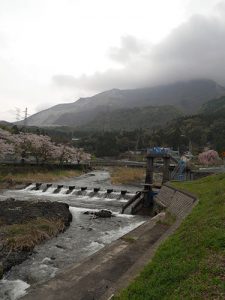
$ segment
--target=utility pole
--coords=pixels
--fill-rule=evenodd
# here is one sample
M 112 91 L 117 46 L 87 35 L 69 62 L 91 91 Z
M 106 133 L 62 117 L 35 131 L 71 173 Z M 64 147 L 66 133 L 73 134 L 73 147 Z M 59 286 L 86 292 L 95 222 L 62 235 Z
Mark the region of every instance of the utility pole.
M 25 114 L 24 117 L 24 127 L 27 127 L 27 123 L 28 111 L 27 107 L 26 106 L 24 113 Z

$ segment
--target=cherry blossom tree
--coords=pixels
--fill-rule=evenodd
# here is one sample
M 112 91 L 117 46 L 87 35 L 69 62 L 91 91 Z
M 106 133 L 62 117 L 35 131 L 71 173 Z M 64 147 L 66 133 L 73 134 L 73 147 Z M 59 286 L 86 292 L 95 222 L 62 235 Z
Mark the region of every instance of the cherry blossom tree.
M 17 139 L 15 142 L 15 147 L 17 156 L 24 158 L 32 156 L 35 158 L 37 163 L 42 162 L 46 162 L 52 160 L 52 149 L 54 145 L 51 141 L 50 137 L 42 135 L 38 135 L 30 133 L 19 133 L 21 134 L 17 135 Z
M 209 150 L 205 151 L 199 154 L 198 157 L 199 162 L 204 165 L 212 165 L 216 164 L 219 160 L 219 155 L 217 151 L 213 150 Z
M 79 163 L 82 160 L 90 160 L 91 158 L 90 154 L 84 152 L 83 149 L 79 149 L 71 146 L 65 145 L 59 145 L 55 147 L 55 152 L 54 156 L 56 160 L 58 160 L 62 165 L 64 162 L 68 163 L 68 162 L 72 163 L 77 162 Z
M 14 154 L 14 144 L 13 135 L 9 132 L 0 128 L 0 157 L 1 159 L 5 159 L 7 155 L 10 155 Z
M 82 160 L 88 160 L 92 157 L 89 154 L 84 152 L 83 149 L 79 149 L 71 146 L 61 144 L 57 145 L 51 141 L 50 137 L 46 135 L 39 135 L 31 133 L 12 134 L 6 130 L 0 129 L 0 157 L 3 158 L 8 154 L 14 154 L 15 157 L 22 159 L 30 157 L 34 157 L 37 163 L 42 162 L 58 162 L 62 164 L 65 162 L 70 162 L 72 163 L 76 161 L 79 162 Z
M 68 162 L 70 161 L 72 157 L 72 153 L 71 148 L 65 145 L 57 145 L 59 146 L 55 146 L 53 152 L 53 156 L 55 159 L 56 160 L 61 164 L 65 163 L 63 162 Z
M 13 140 L 13 135 L 8 131 L 4 130 L 0 128 L 0 139 L 1 139 L 7 142 L 12 142 Z
M 12 155 L 14 152 L 14 148 L 13 144 L 10 144 L 5 141 L 2 139 L 0 139 L 0 157 L 1 159 L 5 159 L 7 156 L 8 155 Z

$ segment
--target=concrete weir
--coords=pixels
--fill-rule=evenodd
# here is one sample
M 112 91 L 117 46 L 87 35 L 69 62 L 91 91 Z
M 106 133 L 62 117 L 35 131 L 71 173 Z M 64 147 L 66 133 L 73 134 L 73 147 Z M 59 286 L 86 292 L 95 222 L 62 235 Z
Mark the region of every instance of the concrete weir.
M 133 197 L 133 194 L 126 190 L 115 190 L 110 188 L 103 190 L 99 187 L 77 186 L 68 186 L 61 184 L 53 185 L 55 184 L 43 183 L 29 183 L 24 189 L 24 191 L 29 192 L 43 192 L 43 196 L 46 192 L 49 196 L 49 194 L 72 195 L 76 195 L 92 197 L 103 198 L 101 197 L 116 199 L 121 199 L 128 200 Z
M 150 219 L 140 226 L 81 262 L 57 274 L 56 277 L 42 284 L 28 290 L 28 294 L 21 299 L 27 300 L 37 300 L 41 299 L 50 300 L 62 300 L 66 299 L 83 300 L 95 299 L 102 300 L 110 299 L 114 295 L 121 289 L 127 286 L 131 281 L 152 258 L 157 248 L 161 243 L 164 240 L 177 229 L 184 218 L 189 214 L 193 207 L 197 202 L 197 198 L 193 195 L 174 188 L 169 185 L 164 185 L 154 200 L 152 211 L 157 215 Z M 166 219 L 167 211 L 176 218 L 175 222 L 170 226 L 166 221 Z

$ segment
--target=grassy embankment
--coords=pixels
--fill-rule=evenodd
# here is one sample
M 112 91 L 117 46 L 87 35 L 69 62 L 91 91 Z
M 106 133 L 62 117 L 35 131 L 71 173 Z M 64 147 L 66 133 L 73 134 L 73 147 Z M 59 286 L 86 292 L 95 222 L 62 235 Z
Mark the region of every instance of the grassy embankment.
M 45 218 L 38 218 L 28 222 L 20 224 L 16 224 L 6 225 L 0 223 L 0 232 L 2 236 L 1 242 L 2 248 L 6 253 L 16 252 L 21 251 L 30 251 L 38 244 L 55 236 L 59 233 L 64 231 L 65 225 L 63 221 L 59 219 L 55 219 L 49 220 Z M 3 275 L 3 267 L 0 261 L 0 280 Z
M 6 188 L 10 186 L 12 186 L 16 184 L 25 184 L 31 182 L 51 182 L 56 180 L 60 180 L 77 176 L 81 176 L 82 172 L 81 170 L 64 170 L 59 168 L 50 170 L 46 168 L 40 167 L 22 167 L 18 168 L 14 167 L 1 167 L 0 170 L 0 188 Z
M 143 182 L 143 181 L 145 177 L 145 170 L 144 168 L 140 168 L 122 167 L 116 167 L 110 169 L 111 176 L 111 180 L 112 184 L 127 184 L 135 182 Z
M 199 198 L 199 202 L 192 212 L 183 222 L 177 231 L 160 246 L 151 262 L 145 268 L 137 278 L 115 299 L 122 300 L 181 299 L 225 299 L 225 196 L 225 174 L 210 176 L 194 182 L 176 183 L 176 186 L 196 194 Z
M 2 227 L 0 223 L 0 228 L 4 238 L 3 241 L 3 245 L 11 251 L 21 250 L 26 248 L 32 249 L 35 245 L 40 243 L 45 240 L 57 235 L 60 232 L 64 231 L 65 227 L 63 221 L 59 219 L 55 219 L 49 220 L 45 218 L 38 218 L 28 222 L 20 224 L 2 225 Z

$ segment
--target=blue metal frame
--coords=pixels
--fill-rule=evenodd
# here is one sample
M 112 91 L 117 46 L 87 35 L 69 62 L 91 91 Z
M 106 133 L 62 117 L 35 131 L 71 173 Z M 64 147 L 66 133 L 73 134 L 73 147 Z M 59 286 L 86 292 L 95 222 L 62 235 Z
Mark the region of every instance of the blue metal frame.
M 147 154 L 156 155 L 165 155 L 169 153 L 168 149 L 161 147 L 155 147 L 151 148 L 147 148 Z

